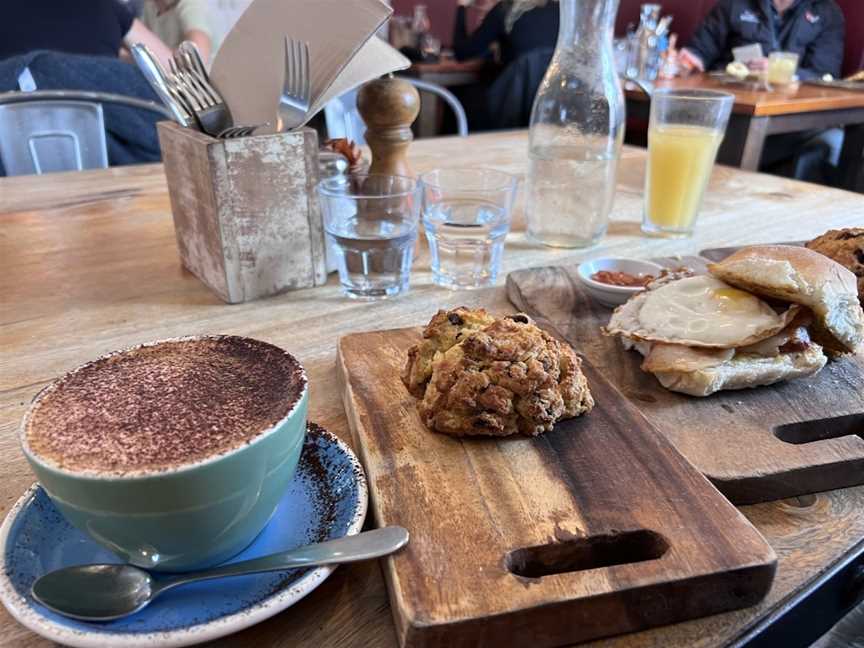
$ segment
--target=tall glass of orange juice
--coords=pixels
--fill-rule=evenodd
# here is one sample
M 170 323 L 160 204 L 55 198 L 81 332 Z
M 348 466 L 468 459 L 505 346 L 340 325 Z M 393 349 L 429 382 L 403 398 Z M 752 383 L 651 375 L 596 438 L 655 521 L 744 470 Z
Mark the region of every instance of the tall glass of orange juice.
M 649 235 L 672 237 L 685 237 L 691 235 L 720 145 L 724 135 L 734 101 L 734 95 L 714 91 L 661 89 L 652 95 L 648 139 L 648 166 L 646 176 L 645 201 L 642 230 Z

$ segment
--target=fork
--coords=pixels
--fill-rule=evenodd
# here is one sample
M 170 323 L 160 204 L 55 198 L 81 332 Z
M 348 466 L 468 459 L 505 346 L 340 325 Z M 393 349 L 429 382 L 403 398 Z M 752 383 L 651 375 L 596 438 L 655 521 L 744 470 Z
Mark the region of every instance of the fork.
M 169 63 L 173 92 L 195 116 L 203 131 L 212 136 L 217 136 L 235 125 L 230 111 L 219 93 L 211 83 L 196 48 L 192 43 L 184 42 Z
M 218 138 L 223 139 L 229 139 L 245 137 L 253 134 L 254 132 L 260 126 L 233 126 L 224 130 L 218 134 Z
M 296 40 L 285 36 L 285 68 L 283 85 L 278 108 L 278 131 L 282 132 L 299 127 L 304 123 L 310 107 L 311 80 L 308 42 Z
M 162 67 L 147 46 L 141 43 L 136 43 L 131 47 L 131 52 L 138 67 L 160 99 L 171 111 L 176 121 L 184 127 L 194 126 L 194 116 L 183 101 L 179 100 L 172 87 L 171 81 Z

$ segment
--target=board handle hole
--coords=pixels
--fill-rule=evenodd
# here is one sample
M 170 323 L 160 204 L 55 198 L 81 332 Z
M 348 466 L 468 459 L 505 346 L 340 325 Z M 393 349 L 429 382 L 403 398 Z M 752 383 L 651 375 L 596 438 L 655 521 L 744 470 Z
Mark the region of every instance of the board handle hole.
M 843 437 L 856 435 L 864 439 L 864 413 L 862 413 L 782 425 L 774 428 L 774 435 L 782 441 L 792 444 L 803 444 Z
M 660 534 L 650 530 L 642 529 L 606 535 L 600 535 L 518 549 L 508 553 L 505 559 L 505 567 L 513 574 L 528 578 L 538 578 L 554 574 L 588 570 L 617 565 L 635 563 L 659 559 L 668 551 L 669 545 L 666 539 Z

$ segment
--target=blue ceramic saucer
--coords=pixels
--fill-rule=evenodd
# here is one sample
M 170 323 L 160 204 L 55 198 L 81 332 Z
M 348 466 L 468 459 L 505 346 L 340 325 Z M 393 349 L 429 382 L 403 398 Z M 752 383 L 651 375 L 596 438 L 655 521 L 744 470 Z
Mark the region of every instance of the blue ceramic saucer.
M 181 587 L 165 594 L 138 614 L 108 623 L 91 623 L 73 620 L 51 612 L 34 601 L 29 591 L 33 582 L 44 573 L 75 564 L 118 562 L 118 558 L 66 522 L 39 485 L 32 486 L 9 512 L 0 530 L 0 600 L 16 620 L 41 636 L 70 646 L 110 648 L 185 646 L 221 637 L 260 622 L 297 602 L 327 578 L 335 567 L 311 568 L 227 578 Z M 310 423 L 297 473 L 267 526 L 248 548 L 228 562 L 234 562 L 360 532 L 367 509 L 367 488 L 362 468 L 352 451 L 333 435 Z

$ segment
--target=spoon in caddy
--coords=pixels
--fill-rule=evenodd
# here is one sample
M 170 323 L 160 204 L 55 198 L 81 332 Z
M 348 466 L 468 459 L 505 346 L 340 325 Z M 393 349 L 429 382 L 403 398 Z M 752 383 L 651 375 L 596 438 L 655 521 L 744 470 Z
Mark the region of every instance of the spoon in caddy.
M 40 603 L 53 611 L 66 616 L 87 621 L 110 621 L 136 613 L 166 591 L 185 584 L 229 576 L 250 574 L 304 567 L 346 563 L 382 557 L 391 554 L 406 545 L 410 536 L 406 529 L 395 525 L 320 543 L 312 544 L 292 550 L 200 571 L 173 575 L 157 579 L 143 569 L 126 564 L 98 564 L 73 566 L 50 572 L 36 580 L 31 589 L 32 596 Z

